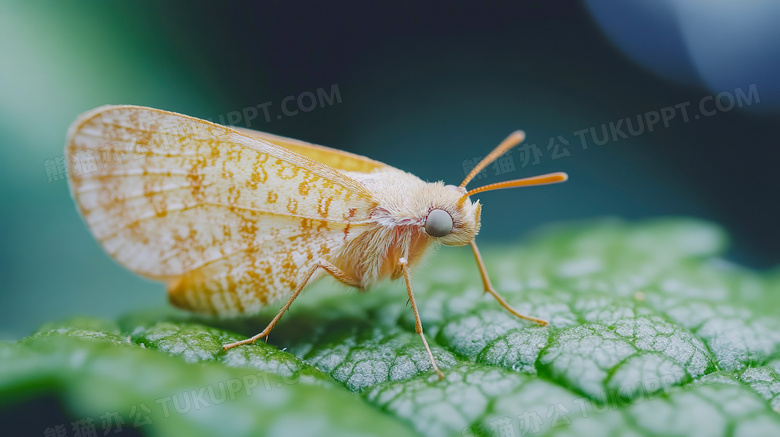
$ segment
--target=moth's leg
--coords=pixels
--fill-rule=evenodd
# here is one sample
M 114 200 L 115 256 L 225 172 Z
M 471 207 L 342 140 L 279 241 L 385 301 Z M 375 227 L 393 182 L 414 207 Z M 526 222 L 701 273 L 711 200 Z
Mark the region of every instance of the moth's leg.
M 336 279 L 345 284 L 356 287 L 360 287 L 360 282 L 352 278 L 330 262 L 320 259 L 317 263 L 310 268 L 305 278 L 297 287 L 289 299 L 279 312 L 262 332 L 250 338 L 240 341 L 224 345 L 222 348 L 225 351 L 234 347 L 255 342 L 259 339 L 268 336 L 282 316 L 288 309 L 304 288 L 318 268 L 322 268 Z
M 434 357 L 423 332 L 421 321 L 412 290 L 410 275 L 410 269 L 407 260 L 404 258 L 399 258 L 399 265 L 402 269 L 410 302 L 415 316 L 415 330 L 421 337 L 434 369 L 438 375 L 440 381 L 445 377 L 438 367 Z
M 548 324 L 547 321 L 529 316 L 526 316 L 519 313 L 509 305 L 506 301 L 493 287 L 486 270 L 480 253 L 473 239 L 470 244 L 473 250 L 481 275 L 484 287 L 484 291 L 491 294 L 500 304 L 502 306 L 511 313 L 520 318 L 532 321 L 544 326 Z

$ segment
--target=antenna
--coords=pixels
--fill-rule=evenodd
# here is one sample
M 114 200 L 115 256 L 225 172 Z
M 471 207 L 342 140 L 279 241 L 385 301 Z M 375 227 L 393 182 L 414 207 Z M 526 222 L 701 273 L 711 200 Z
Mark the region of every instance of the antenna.
M 490 184 L 468 191 L 458 202 L 459 206 L 471 195 L 487 191 L 525 186 L 543 185 L 562 182 L 568 180 L 568 174 L 561 172 L 556 172 L 542 175 Z M 525 133 L 519 129 L 511 134 L 504 140 L 488 155 L 479 162 L 466 177 L 459 187 L 463 188 L 484 168 L 509 150 L 522 142 L 525 138 Z
M 488 155 L 481 160 L 470 172 L 459 186 L 460 188 L 464 187 L 483 169 L 490 164 L 507 151 L 524 141 L 525 137 L 524 131 L 519 130 L 512 133 L 504 140 Z

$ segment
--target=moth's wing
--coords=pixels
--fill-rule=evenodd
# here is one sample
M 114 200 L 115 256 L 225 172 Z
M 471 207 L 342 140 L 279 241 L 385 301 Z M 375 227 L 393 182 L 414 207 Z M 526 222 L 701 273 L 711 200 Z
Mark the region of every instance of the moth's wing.
M 287 297 L 297 287 L 313 261 L 328 255 L 341 245 L 345 234 L 344 230 L 335 233 L 333 228 L 322 227 L 322 222 L 312 223 L 316 228 L 304 233 L 290 232 L 286 237 L 270 239 L 256 246 L 227 255 L 192 270 L 169 283 L 169 300 L 176 306 L 193 311 L 224 316 L 256 313 L 266 305 Z
M 369 212 L 376 204 L 365 187 L 333 168 L 286 149 L 226 127 L 178 114 L 135 106 L 108 106 L 95 109 L 79 117 L 69 130 L 66 151 L 69 163 L 69 183 L 71 192 L 88 227 L 106 251 L 120 263 L 135 272 L 149 278 L 170 281 L 173 302 L 197 311 L 216 312 L 220 314 L 252 311 L 259 305 L 289 293 L 309 262 L 332 253 L 368 226 Z M 212 297 L 206 300 L 176 298 L 184 284 Z M 231 295 L 245 303 L 232 309 L 219 307 L 219 299 Z
M 344 151 L 289 138 L 267 133 L 243 128 L 233 128 L 239 131 L 274 144 L 288 149 L 339 170 L 348 172 L 365 173 L 375 172 L 373 171 L 391 169 L 392 167 L 378 161 L 359 155 Z

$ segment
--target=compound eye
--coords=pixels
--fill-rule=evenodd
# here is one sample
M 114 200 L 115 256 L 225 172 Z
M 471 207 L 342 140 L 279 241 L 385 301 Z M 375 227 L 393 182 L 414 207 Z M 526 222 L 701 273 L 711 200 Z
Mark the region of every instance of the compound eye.
M 432 209 L 428 215 L 425 224 L 425 230 L 428 235 L 435 237 L 442 237 L 447 235 L 452 231 L 453 225 L 453 220 L 449 213 L 440 209 Z

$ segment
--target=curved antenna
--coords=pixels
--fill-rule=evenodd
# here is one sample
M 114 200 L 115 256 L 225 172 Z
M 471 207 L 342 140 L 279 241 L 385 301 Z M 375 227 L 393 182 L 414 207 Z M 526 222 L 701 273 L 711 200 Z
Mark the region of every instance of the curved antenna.
M 526 186 L 543 185 L 562 182 L 566 181 L 568 178 L 568 174 L 561 172 L 552 173 L 526 178 L 507 181 L 495 183 L 483 186 L 469 191 L 460 198 L 457 205 L 461 205 L 470 196 L 482 192 L 500 189 Z
M 479 162 L 470 172 L 459 186 L 461 188 L 465 187 L 478 173 L 510 149 L 522 142 L 525 138 L 525 134 L 521 129 L 512 133 L 505 139 L 488 155 Z

